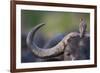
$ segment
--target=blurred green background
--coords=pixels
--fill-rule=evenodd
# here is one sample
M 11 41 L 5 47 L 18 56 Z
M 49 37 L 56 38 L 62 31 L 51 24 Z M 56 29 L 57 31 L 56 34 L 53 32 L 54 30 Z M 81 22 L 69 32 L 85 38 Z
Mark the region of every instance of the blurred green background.
M 59 33 L 63 33 L 67 32 L 78 31 L 79 28 L 80 18 L 85 18 L 85 19 L 87 23 L 87 31 L 90 32 L 90 14 L 88 13 L 84 13 L 68 12 L 64 12 L 48 11 L 44 11 L 28 10 L 21 10 L 21 31 L 24 32 L 28 32 L 36 25 L 41 23 L 45 23 L 46 25 L 41 28 L 41 30 L 45 35 L 46 37 L 50 38 L 55 35 Z

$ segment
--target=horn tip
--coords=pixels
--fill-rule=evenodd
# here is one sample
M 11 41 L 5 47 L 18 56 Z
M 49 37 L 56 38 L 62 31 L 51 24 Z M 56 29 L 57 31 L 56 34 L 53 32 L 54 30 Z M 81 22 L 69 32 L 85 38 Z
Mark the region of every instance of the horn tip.
M 45 23 L 40 23 L 40 25 L 45 25 Z

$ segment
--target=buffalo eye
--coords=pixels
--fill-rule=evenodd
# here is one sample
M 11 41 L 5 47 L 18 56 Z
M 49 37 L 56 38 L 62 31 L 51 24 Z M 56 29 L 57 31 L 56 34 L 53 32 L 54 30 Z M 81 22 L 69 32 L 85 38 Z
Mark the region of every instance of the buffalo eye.
M 64 54 L 67 56 L 70 56 L 71 54 L 72 53 L 68 52 Z
M 71 54 L 72 53 L 67 53 L 67 56 L 70 56 Z

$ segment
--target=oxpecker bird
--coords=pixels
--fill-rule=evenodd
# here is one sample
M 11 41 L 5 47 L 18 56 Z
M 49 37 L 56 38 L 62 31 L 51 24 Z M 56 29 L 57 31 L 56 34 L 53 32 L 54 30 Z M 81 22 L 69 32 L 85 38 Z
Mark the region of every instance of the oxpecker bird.
M 85 19 L 81 18 L 80 20 L 79 29 L 80 34 L 80 38 L 83 38 L 86 31 L 87 24 L 86 23 Z

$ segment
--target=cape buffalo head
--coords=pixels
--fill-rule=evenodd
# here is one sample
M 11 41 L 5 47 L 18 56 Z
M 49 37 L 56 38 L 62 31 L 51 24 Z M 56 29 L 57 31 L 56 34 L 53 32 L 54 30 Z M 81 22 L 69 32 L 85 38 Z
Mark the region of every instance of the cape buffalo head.
M 45 58 L 55 57 L 62 54 L 64 56 L 60 56 L 63 57 L 63 60 L 77 60 L 88 59 L 89 57 L 89 55 L 86 55 L 87 51 L 88 51 L 90 50 L 86 50 L 90 48 L 89 45 L 89 34 L 87 33 L 85 33 L 84 38 L 80 38 L 80 33 L 78 32 L 72 32 L 67 35 L 65 35 L 65 36 L 58 44 L 51 48 L 40 48 L 35 44 L 33 38 L 34 40 L 34 36 L 36 32 L 36 31 L 44 25 L 46 25 L 42 23 L 42 24 L 37 25 L 34 27 L 33 28 L 28 34 L 26 41 L 26 42 L 28 46 L 34 54 L 35 55 L 40 58 L 47 59 Z M 88 48 L 85 47 L 88 46 Z M 85 53 L 84 51 L 85 49 Z M 85 41 L 86 40 L 88 41 Z

